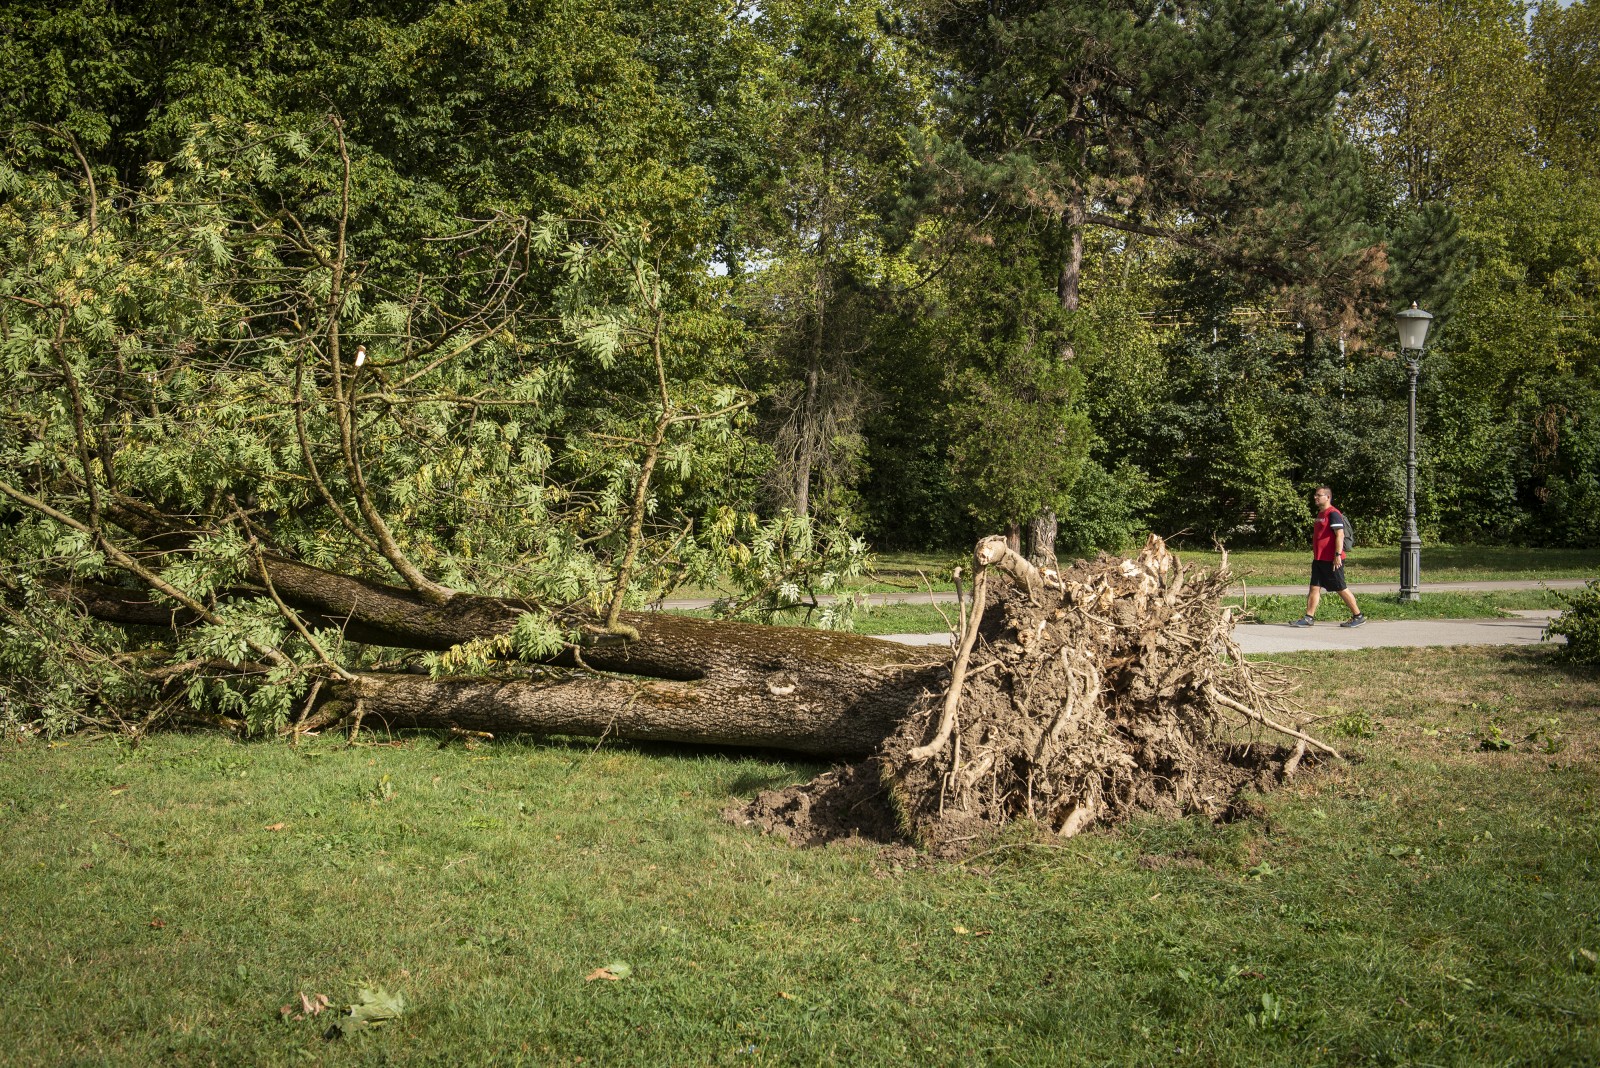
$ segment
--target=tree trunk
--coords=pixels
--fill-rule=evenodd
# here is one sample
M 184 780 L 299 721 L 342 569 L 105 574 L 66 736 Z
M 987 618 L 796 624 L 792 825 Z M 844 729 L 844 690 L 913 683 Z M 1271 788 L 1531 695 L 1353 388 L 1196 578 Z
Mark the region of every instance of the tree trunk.
M 1058 301 L 1063 310 L 1073 313 L 1081 307 L 1081 280 L 1084 245 L 1083 233 L 1086 214 L 1084 195 L 1080 192 L 1072 196 L 1061 220 L 1061 260 L 1057 282 Z M 1028 521 L 1027 557 L 1036 567 L 1057 569 L 1055 546 L 1058 530 L 1058 518 L 1053 508 L 1048 508 Z M 1062 340 L 1057 352 L 1058 359 L 1067 364 L 1076 359 L 1076 352 L 1068 336 Z M 1020 546 L 1012 543 L 1013 551 L 1020 551 Z
M 1005 542 L 1008 548 L 1020 554 L 1022 549 L 1022 527 L 1017 523 L 1013 521 L 1006 524 Z
M 1069 312 L 1078 311 L 1081 305 L 1080 285 L 1084 247 L 1083 233 L 1086 214 L 1084 195 L 1080 192 L 1071 198 L 1061 224 L 1064 230 L 1061 266 L 1058 277 L 1058 301 L 1062 309 Z M 1076 356 L 1070 341 L 1064 341 L 1058 354 L 1064 362 L 1071 362 Z
M 433 679 L 415 674 L 370 672 L 323 688 L 328 699 L 362 702 L 365 722 L 396 727 L 455 727 L 493 732 L 515 731 L 778 748 L 814 756 L 853 757 L 870 752 L 947 669 L 947 655 L 852 634 L 721 622 L 650 612 L 621 614 L 639 639 L 622 638 L 588 622 L 583 645 L 550 659 L 550 666 L 571 670 L 536 674 L 530 665 L 509 661 L 505 676 Z M 440 606 L 411 591 L 267 555 L 265 573 L 277 594 L 315 626 L 340 628 L 349 641 L 433 651 L 508 632 L 525 607 L 512 600 L 459 594 Z M 94 584 L 78 584 L 55 591 L 101 620 L 132 625 L 181 628 L 192 620 L 136 591 Z
M 1027 558 L 1036 568 L 1058 570 L 1055 546 L 1058 530 L 1058 518 L 1053 508 L 1046 508 L 1041 514 L 1030 519 L 1027 525 L 1028 539 Z
M 794 511 L 796 516 L 803 518 L 809 517 L 810 486 L 816 451 L 815 445 L 818 428 L 817 407 L 820 374 L 818 353 L 813 350 L 811 363 L 808 367 L 801 411 L 798 417 L 798 427 L 799 439 L 796 458 L 794 498 Z M 820 336 L 817 344 L 820 348 Z

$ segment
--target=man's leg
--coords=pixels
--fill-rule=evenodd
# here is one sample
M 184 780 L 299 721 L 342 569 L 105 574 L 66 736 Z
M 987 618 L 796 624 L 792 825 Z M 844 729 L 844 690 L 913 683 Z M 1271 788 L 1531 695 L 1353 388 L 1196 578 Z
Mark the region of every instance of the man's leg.
M 1308 627 L 1312 625 L 1321 594 L 1322 588 L 1313 581 L 1308 590 L 1306 611 L 1303 617 L 1290 623 L 1293 627 Z
M 1352 591 L 1347 588 L 1339 591 L 1339 595 L 1346 606 L 1349 610 L 1352 617 L 1361 615 L 1356 599 Z

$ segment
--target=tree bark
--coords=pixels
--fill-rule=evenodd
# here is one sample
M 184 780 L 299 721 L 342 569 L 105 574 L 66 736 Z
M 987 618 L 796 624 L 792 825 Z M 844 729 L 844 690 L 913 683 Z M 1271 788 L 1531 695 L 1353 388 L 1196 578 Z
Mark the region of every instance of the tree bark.
M 810 485 L 815 457 L 815 439 L 818 432 L 816 411 L 819 389 L 820 355 L 814 350 L 806 375 L 806 385 L 797 422 L 799 436 L 794 477 L 794 512 L 797 517 L 804 518 L 809 516 Z M 821 344 L 819 327 L 818 349 Z
M 1057 281 L 1058 303 L 1064 311 L 1075 312 L 1081 307 L 1081 279 L 1084 250 L 1084 229 L 1086 218 L 1085 195 L 1080 191 L 1073 194 L 1059 223 L 1061 230 L 1061 261 Z M 1042 513 L 1030 518 L 1027 524 L 1027 557 L 1036 567 L 1057 569 L 1055 546 L 1058 530 L 1058 518 L 1054 508 L 1046 508 Z M 1057 351 L 1057 358 L 1064 363 L 1075 361 L 1076 353 L 1069 336 L 1063 339 Z
M 579 647 L 549 659 L 550 666 L 571 669 L 534 679 L 527 664 L 509 662 L 504 676 L 436 679 L 405 673 L 364 672 L 356 682 L 325 685 L 328 699 L 362 700 L 367 724 L 382 722 L 392 727 L 455 727 L 496 733 L 521 731 L 709 744 L 780 748 L 812 756 L 855 757 L 869 752 L 902 718 L 925 689 L 936 688 L 949 667 L 943 654 L 846 633 L 719 622 L 651 612 L 621 614 L 638 640 L 607 633 L 593 619 L 570 619 L 586 637 Z M 328 571 L 281 557 L 265 556 L 261 559 L 279 597 L 316 625 L 340 629 L 348 640 L 401 648 L 439 650 L 508 632 L 526 606 L 509 599 L 460 594 L 439 605 L 411 590 Z M 98 619 L 128 625 L 180 628 L 194 623 L 191 614 L 158 601 L 141 591 L 81 582 L 55 591 Z
M 1058 568 L 1055 547 L 1058 531 L 1058 518 L 1054 508 L 1046 508 L 1042 513 L 1030 519 L 1027 525 L 1028 559 L 1036 567 L 1054 569 Z

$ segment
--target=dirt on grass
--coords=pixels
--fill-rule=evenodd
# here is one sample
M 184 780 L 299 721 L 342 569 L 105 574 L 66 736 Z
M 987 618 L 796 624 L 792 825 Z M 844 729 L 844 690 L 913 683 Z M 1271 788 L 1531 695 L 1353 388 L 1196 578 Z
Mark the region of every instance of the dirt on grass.
M 1230 579 L 1226 567 L 1192 576 L 1154 537 L 1137 557 L 1080 561 L 1062 574 L 1035 569 L 998 539 L 985 539 L 976 553 L 972 616 L 941 692 L 927 694 L 869 759 L 797 786 L 765 792 L 727 815 L 803 846 L 847 839 L 911 843 L 936 854 L 957 855 L 980 847 L 1003 827 L 1026 819 L 1046 834 L 1065 837 L 1142 812 L 1177 817 L 1199 812 L 1219 822 L 1260 811 L 1253 797 L 1291 778 L 1305 762 L 1338 754 L 1294 727 L 1284 679 L 1245 661 L 1231 637 L 1232 616 L 1220 603 Z M 1254 740 L 1237 742 L 1239 723 L 1255 728 Z

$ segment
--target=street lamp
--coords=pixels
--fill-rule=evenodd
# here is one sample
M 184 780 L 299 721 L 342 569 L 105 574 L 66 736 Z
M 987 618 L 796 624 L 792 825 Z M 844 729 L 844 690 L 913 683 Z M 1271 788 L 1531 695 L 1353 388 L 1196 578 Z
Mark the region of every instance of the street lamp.
M 1402 357 L 1409 351 L 1413 354 L 1407 358 L 1408 384 L 1408 436 L 1406 482 L 1406 517 L 1401 541 L 1400 600 L 1415 602 L 1420 600 L 1420 555 L 1421 543 L 1416 524 L 1415 497 L 1416 465 L 1416 399 L 1421 354 L 1433 315 L 1419 309 L 1414 301 L 1411 308 L 1398 313 L 1397 320 Z

